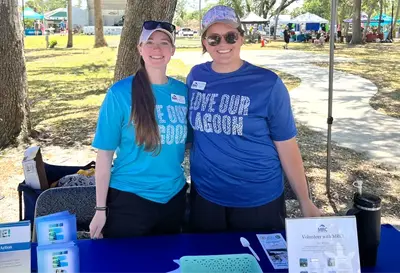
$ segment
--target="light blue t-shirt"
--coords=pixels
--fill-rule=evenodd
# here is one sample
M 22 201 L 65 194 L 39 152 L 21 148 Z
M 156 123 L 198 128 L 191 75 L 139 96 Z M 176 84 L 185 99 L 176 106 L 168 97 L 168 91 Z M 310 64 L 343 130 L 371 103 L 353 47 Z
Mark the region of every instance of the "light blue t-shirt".
M 189 120 L 194 133 L 194 140 L 191 152 L 191 178 L 199 194 L 204 198 L 214 203 L 228 207 L 253 207 L 263 205 L 277 199 L 283 192 L 283 175 L 282 168 L 274 141 L 284 141 L 295 137 L 297 133 L 290 103 L 290 98 L 287 90 L 281 79 L 272 71 L 245 62 L 239 70 L 231 73 L 217 73 L 211 67 L 211 61 L 193 68 L 187 78 L 187 83 L 189 90 Z
M 161 139 L 161 150 L 158 155 L 145 151 L 143 146 L 136 146 L 134 125 L 129 123 L 132 103 L 131 90 L 133 75 L 115 83 L 108 91 L 100 109 L 95 137 L 92 146 L 100 150 L 116 150 L 116 158 L 113 163 L 110 181 L 110 187 L 123 191 L 130 192 L 149 200 L 160 203 L 166 203 L 182 189 L 186 182 L 182 165 L 184 158 L 187 129 L 187 88 L 185 84 L 172 78 L 168 78 L 168 83 L 161 85 L 152 85 L 153 93 L 156 100 L 155 112 Z

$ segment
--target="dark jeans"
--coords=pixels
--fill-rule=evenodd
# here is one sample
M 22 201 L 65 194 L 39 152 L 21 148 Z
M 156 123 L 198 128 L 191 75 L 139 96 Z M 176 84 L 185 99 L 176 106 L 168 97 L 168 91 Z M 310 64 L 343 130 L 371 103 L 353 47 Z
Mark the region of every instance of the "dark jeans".
M 167 234 L 180 233 L 183 225 L 186 203 L 186 197 L 187 183 L 181 191 L 177 194 L 166 204 L 157 203 L 138 196 L 132 193 L 121 191 L 110 187 L 107 198 L 107 204 L 108 208 L 106 224 L 103 230 L 103 234 L 105 238 L 118 238 L 139 236 L 161 234 Z
M 285 205 L 284 194 L 271 202 L 261 206 L 246 208 L 236 208 L 220 206 L 205 199 L 199 195 L 192 182 L 191 186 L 190 201 L 190 216 L 189 223 L 191 232 L 211 232 L 234 231 L 266 231 L 283 230 L 285 226 L 286 209 Z

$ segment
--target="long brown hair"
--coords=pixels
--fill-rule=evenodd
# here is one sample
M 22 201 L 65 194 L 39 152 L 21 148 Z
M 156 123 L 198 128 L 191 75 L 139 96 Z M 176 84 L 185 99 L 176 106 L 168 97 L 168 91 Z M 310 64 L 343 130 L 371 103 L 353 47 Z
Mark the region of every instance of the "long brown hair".
M 161 142 L 158 124 L 155 115 L 155 109 L 156 101 L 151 87 L 151 83 L 148 76 L 142 56 L 140 59 L 140 66 L 133 80 L 131 94 L 132 100 L 132 104 L 130 120 L 135 126 L 135 134 L 136 144 L 140 146 L 144 145 L 145 151 L 153 152 L 154 154 L 158 154 L 161 148 L 160 143 Z

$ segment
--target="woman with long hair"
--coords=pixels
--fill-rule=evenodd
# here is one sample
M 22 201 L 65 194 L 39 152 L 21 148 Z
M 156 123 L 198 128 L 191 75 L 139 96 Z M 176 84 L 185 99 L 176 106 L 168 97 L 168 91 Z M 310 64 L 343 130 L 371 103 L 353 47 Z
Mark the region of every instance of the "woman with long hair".
M 202 40 L 203 52 L 208 52 L 213 62 L 207 62 L 193 67 L 187 78 L 187 85 L 189 89 L 189 121 L 194 133 L 194 139 L 190 157 L 191 161 L 190 226 L 195 231 L 256 230 L 279 230 L 284 228 L 284 220 L 286 216 L 283 178 L 285 173 L 300 203 L 301 211 L 305 217 L 319 216 L 320 212 L 310 199 L 301 156 L 296 140 L 297 132 L 290 102 L 288 91 L 279 76 L 270 70 L 250 64 L 240 58 L 240 49 L 244 42 L 244 35 L 239 18 L 231 8 L 224 6 L 214 6 L 202 18 Z
M 95 137 L 92 146 L 98 149 L 96 164 L 96 211 L 90 226 L 91 238 L 112 237 L 127 237 L 154 234 L 180 233 L 185 210 L 187 184 L 182 165 L 184 157 L 187 129 L 187 88 L 185 84 L 166 75 L 167 65 L 175 51 L 174 41 L 175 26 L 166 22 L 146 21 L 143 25 L 138 47 L 141 58 L 141 65 L 136 74 L 116 82 L 108 91 L 100 109 Z

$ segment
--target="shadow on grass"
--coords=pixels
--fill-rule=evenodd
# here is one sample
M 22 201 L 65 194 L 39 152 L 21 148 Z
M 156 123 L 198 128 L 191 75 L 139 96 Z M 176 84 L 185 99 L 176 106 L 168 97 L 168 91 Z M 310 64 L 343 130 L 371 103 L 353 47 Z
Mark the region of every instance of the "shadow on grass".
M 45 51 L 50 53 L 48 54 L 51 54 L 55 52 L 58 52 L 65 53 L 65 51 L 73 52 L 76 51 L 82 52 L 83 51 L 88 51 L 91 49 L 83 48 L 61 48 L 61 47 L 59 48 L 48 49 L 44 48 L 34 48 L 36 49 L 29 48 L 24 50 L 25 54 L 27 54 L 37 52 L 43 52 Z
M 31 69 L 29 71 L 29 76 L 31 76 L 32 77 L 49 73 L 57 75 L 81 75 L 87 73 L 85 72 L 95 73 L 100 71 L 104 69 L 110 70 L 114 70 L 114 66 L 110 66 L 110 65 L 106 63 L 97 64 L 91 63 L 93 64 L 88 64 L 80 66 L 68 67 L 53 67 L 49 68 Z
M 26 54 L 25 56 L 26 62 L 31 62 L 42 59 L 47 59 L 57 57 L 61 57 L 77 55 L 82 55 L 82 50 L 70 51 L 69 50 L 66 54 L 65 50 L 61 51 L 62 50 L 58 51 L 48 51 L 47 50 L 48 54 L 40 54 L 34 55 Z
M 351 184 L 357 180 L 363 180 L 364 191 L 376 194 L 382 198 L 383 202 L 382 210 L 383 216 L 391 216 L 400 217 L 400 197 L 396 189 L 396 183 L 400 183 L 400 171 L 393 167 L 380 164 L 376 164 L 368 160 L 365 154 L 356 152 L 353 150 L 341 147 L 333 142 L 332 147 L 331 182 L 330 188 L 332 198 L 328 199 L 325 189 L 327 160 L 326 153 L 326 137 L 322 134 L 309 129 L 305 126 L 298 124 L 298 140 L 311 190 L 315 199 L 316 205 L 319 207 L 330 205 L 336 214 L 344 214 L 343 207 L 349 208 L 352 200 L 355 189 Z
M 38 80 L 34 80 L 28 81 L 29 85 L 29 99 L 33 106 L 38 102 L 45 100 L 50 100 L 53 102 L 60 101 L 83 100 L 89 96 L 96 95 L 100 95 L 106 92 L 107 88 L 112 85 L 112 79 L 108 78 L 100 78 L 84 81 L 58 81 Z
M 43 73 L 43 69 L 39 69 L 28 71 L 29 97 L 31 108 L 31 119 L 32 127 L 37 131 L 32 135 L 44 145 L 55 145 L 63 147 L 70 147 L 76 145 L 90 145 L 92 135 L 94 134 L 99 108 L 102 101 L 102 97 L 106 91 L 112 84 L 112 75 L 105 77 L 108 74 L 106 68 L 114 69 L 106 64 L 90 64 L 77 67 L 56 67 L 50 72 L 56 76 L 42 79 L 37 76 Z M 80 74 L 89 74 L 86 76 L 80 76 Z M 63 76 L 57 77 L 57 74 Z
M 62 119 L 52 122 L 50 126 L 47 127 L 40 130 L 35 137 L 38 141 L 46 145 L 50 145 L 59 146 L 65 148 L 70 148 L 74 146 L 78 146 L 91 145 L 95 131 L 96 126 L 97 118 L 98 107 L 86 107 L 73 111 L 76 113 L 83 113 L 87 114 L 85 117 Z

